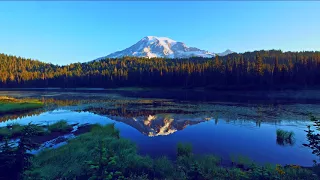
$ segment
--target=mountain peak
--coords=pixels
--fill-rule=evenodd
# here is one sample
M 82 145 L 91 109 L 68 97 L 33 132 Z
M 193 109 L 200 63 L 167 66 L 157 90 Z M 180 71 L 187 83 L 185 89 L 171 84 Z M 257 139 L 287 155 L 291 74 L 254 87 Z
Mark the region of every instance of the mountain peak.
M 133 45 L 121 51 L 118 51 L 114 53 L 109 54 L 106 58 L 117 58 L 127 56 L 144 57 L 151 58 L 155 57 L 168 58 L 179 58 L 200 57 L 204 57 L 209 58 L 215 56 L 215 54 L 207 51 L 192 47 L 188 47 L 185 43 L 176 41 L 167 37 L 147 36 L 139 41 Z M 102 57 L 101 60 L 106 57 Z
M 155 41 L 153 40 L 163 41 L 169 43 L 173 43 L 178 42 L 167 37 L 163 37 L 151 36 L 147 36 L 145 37 L 141 40 Z
M 225 56 L 236 52 L 229 50 L 231 49 L 227 49 L 227 50 L 221 53 L 217 53 L 217 55 L 221 56 Z
M 123 50 L 112 53 L 105 57 L 98 58 L 97 60 L 108 58 L 118 58 L 126 56 L 153 58 L 157 57 L 164 58 L 183 58 L 196 57 L 200 57 L 209 58 L 217 56 L 215 55 L 224 56 L 235 52 L 228 49 L 225 52 L 216 54 L 211 52 L 199 49 L 195 47 L 188 47 L 185 43 L 173 40 L 167 37 L 150 36 L 146 36 L 133 45 Z

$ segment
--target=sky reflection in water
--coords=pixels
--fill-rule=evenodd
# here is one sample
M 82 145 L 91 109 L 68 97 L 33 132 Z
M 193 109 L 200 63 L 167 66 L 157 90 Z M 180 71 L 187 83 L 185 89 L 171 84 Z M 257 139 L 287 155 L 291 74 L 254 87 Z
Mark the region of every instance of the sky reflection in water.
M 203 154 L 212 153 L 219 155 L 225 159 L 229 159 L 232 154 L 237 155 L 241 155 L 249 157 L 254 160 L 262 163 L 291 164 L 297 164 L 305 166 L 312 165 L 312 161 L 315 157 L 310 150 L 301 145 L 306 142 L 306 134 L 304 131 L 308 123 L 303 121 L 289 122 L 283 121 L 277 124 L 267 123 L 261 123 L 260 128 L 255 122 L 238 120 L 228 122 L 222 118 L 217 121 L 214 119 L 197 124 L 188 126 L 184 129 L 165 136 L 148 137 L 140 132 L 136 129 L 122 122 L 115 121 L 107 117 L 87 112 L 76 112 L 68 110 L 56 110 L 45 112 L 38 115 L 25 117 L 20 119 L 12 120 L 0 123 L 0 126 L 4 126 L 8 123 L 16 122 L 22 124 L 26 124 L 30 122 L 35 123 L 51 123 L 63 119 L 71 123 L 78 123 L 82 124 L 89 123 L 95 123 L 106 124 L 115 122 L 117 127 L 121 130 L 121 136 L 132 140 L 137 144 L 140 153 L 155 156 L 167 155 L 174 158 L 176 151 L 176 146 L 178 142 L 187 142 L 192 143 L 194 152 Z M 280 146 L 276 142 L 276 129 L 279 128 L 295 132 L 295 145 Z

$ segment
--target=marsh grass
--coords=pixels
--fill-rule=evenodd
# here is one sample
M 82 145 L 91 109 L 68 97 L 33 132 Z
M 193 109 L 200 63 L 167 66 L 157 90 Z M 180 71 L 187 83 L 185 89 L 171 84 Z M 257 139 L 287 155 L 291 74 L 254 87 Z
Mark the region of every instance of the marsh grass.
M 2 140 L 6 137 L 9 138 L 7 137 L 11 137 L 11 133 L 10 130 L 6 127 L 1 127 L 0 130 L 0 140 Z
M 231 157 L 230 158 L 232 162 L 232 164 L 236 165 L 237 167 L 244 168 L 252 168 L 252 167 L 254 164 L 254 162 L 248 157 L 241 155 L 237 155 L 233 154 L 229 156 Z
M 72 125 L 69 125 L 67 121 L 63 120 L 61 120 L 59 121 L 54 123 L 50 125 L 48 125 L 48 128 L 47 126 L 49 132 L 69 132 L 73 130 L 73 129 Z
M 23 132 L 22 133 L 23 129 L 23 126 L 22 126 L 18 124 L 14 123 L 15 124 L 9 124 L 5 127 L 1 127 L 0 130 L 0 140 L 4 139 L 5 137 L 8 138 L 13 138 L 21 136 Z
M 93 126 L 90 132 L 80 135 L 76 138 L 69 141 L 67 145 L 61 147 L 56 149 L 49 149 L 41 152 L 32 160 L 33 168 L 33 174 L 40 174 L 45 179 L 58 179 L 64 177 L 68 179 L 74 179 L 74 177 L 82 177 L 82 179 L 89 179 L 87 175 L 89 169 L 86 164 L 87 161 L 98 161 L 99 157 L 99 154 L 97 150 L 97 145 L 102 143 L 103 141 L 108 151 L 116 156 L 115 160 L 117 164 L 116 168 L 127 175 L 133 168 L 137 168 L 142 173 L 152 169 L 152 162 L 150 158 L 138 156 L 136 150 L 136 145 L 125 139 L 118 139 L 117 135 L 118 131 L 113 124 L 104 126 L 97 125 Z
M 12 134 L 11 135 L 11 136 L 16 137 L 21 136 L 23 133 L 23 129 L 24 127 L 22 125 L 16 123 L 12 124 L 6 127 L 9 128 L 10 128 Z
M 119 130 L 115 128 L 115 124 L 113 122 L 112 124 L 105 126 L 103 126 L 96 124 L 92 126 L 90 132 L 95 135 L 103 134 L 108 132 L 110 136 L 115 137 L 119 139 L 120 137 L 120 132 Z
M 295 135 L 293 131 L 288 131 L 280 129 L 277 129 L 276 133 L 277 137 L 277 144 L 282 145 L 293 145 L 294 143 L 294 135 Z
M 172 160 L 165 157 L 154 159 L 147 156 L 142 156 L 138 154 L 136 145 L 128 140 L 122 138 L 118 138 L 118 131 L 113 124 L 104 126 L 94 125 L 90 132 L 80 135 L 73 139 L 69 140 L 67 144 L 55 149 L 46 149 L 35 156 L 32 160 L 32 168 L 25 174 L 27 179 L 46 179 L 50 180 L 57 179 L 99 179 L 91 170 L 96 167 L 88 166 L 87 162 L 98 164 L 101 169 L 108 174 L 108 179 L 118 179 L 116 174 L 120 174 L 126 179 L 165 179 L 169 180 L 202 179 L 261 179 L 265 179 L 302 180 L 306 179 L 314 180 L 318 177 L 312 176 L 312 171 L 298 167 L 266 166 L 262 166 L 255 164 L 248 170 L 240 167 L 225 167 L 221 166 L 221 158 L 211 155 L 193 155 L 191 144 L 178 144 L 177 151 L 178 156 L 176 160 Z M 103 165 L 104 159 L 101 159 L 101 153 L 105 153 L 108 158 L 112 157 L 112 165 Z M 247 164 L 249 158 L 245 158 L 234 156 L 237 162 L 243 164 Z
M 0 114 L 5 114 L 10 113 L 21 112 L 35 109 L 43 107 L 44 104 L 40 101 L 35 99 L 17 99 L 9 97 L 3 96 L 1 96 L 0 99 Z
M 2 140 L 5 138 L 10 138 L 8 139 L 14 138 L 18 138 L 22 136 L 23 135 L 23 131 L 25 127 L 26 126 L 18 124 L 16 123 L 12 123 L 14 124 L 9 124 L 5 127 L 0 127 L 0 140 Z M 44 127 L 34 124 L 30 124 L 31 129 L 32 128 L 34 136 L 39 136 L 43 135 L 48 134 L 48 132 Z

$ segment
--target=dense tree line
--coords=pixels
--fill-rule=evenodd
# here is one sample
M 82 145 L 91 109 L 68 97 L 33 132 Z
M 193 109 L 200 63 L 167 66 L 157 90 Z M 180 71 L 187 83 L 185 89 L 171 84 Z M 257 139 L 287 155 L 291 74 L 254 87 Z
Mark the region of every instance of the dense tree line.
M 105 88 L 112 87 L 140 86 L 147 87 L 201 87 L 224 88 L 266 88 L 289 87 L 310 87 L 320 85 L 320 52 L 284 52 L 276 50 L 265 51 L 261 51 L 248 52 L 240 54 L 234 53 L 227 56 L 210 58 L 203 58 L 197 57 L 186 59 L 143 58 L 131 57 L 126 57 L 114 59 L 106 59 L 84 63 L 74 63 L 69 65 L 63 66 L 56 65 L 19 57 L 0 54 L 0 87 L 60 87 L 64 88 L 81 87 L 101 87 Z

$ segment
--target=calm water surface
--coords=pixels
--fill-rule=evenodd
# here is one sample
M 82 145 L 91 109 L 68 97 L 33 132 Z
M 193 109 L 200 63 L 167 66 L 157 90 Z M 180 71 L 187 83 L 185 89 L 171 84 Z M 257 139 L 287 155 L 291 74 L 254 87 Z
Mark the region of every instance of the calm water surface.
M 15 122 L 22 124 L 32 123 L 51 123 L 63 119 L 71 123 L 90 124 L 97 123 L 101 124 L 116 123 L 116 127 L 120 129 L 122 137 L 130 139 L 136 143 L 140 153 L 155 156 L 167 155 L 175 158 L 176 146 L 178 142 L 188 142 L 192 144 L 194 153 L 205 154 L 216 154 L 227 160 L 234 155 L 241 155 L 249 157 L 253 160 L 262 163 L 287 164 L 297 164 L 305 166 L 310 166 L 315 158 L 310 149 L 306 148 L 301 144 L 306 143 L 306 126 L 310 123 L 305 116 L 307 111 L 316 114 L 320 108 L 318 102 L 310 102 L 304 98 L 302 103 L 297 98 L 296 103 L 278 98 L 276 103 L 251 103 L 227 100 L 222 102 L 221 97 L 218 102 L 213 99 L 203 102 L 163 97 L 144 97 L 124 96 L 123 93 L 89 92 L 41 92 L 30 91 L 26 92 L 16 91 L 11 92 L 1 91 L 0 95 L 5 95 L 19 97 L 31 97 L 41 99 L 48 103 L 46 107 L 33 113 L 17 116 L 5 116 L 1 117 L 0 127 Z M 291 144 L 279 145 L 276 141 L 276 132 L 278 128 L 295 132 L 295 142 Z

